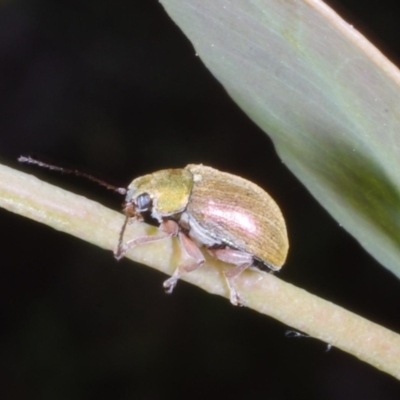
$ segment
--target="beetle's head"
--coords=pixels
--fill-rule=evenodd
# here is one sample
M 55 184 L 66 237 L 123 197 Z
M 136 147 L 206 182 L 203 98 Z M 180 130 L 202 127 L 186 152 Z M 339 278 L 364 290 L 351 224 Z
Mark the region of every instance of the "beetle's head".
M 135 192 L 129 188 L 123 207 L 123 212 L 128 218 L 132 218 L 140 221 L 143 220 L 142 213 L 147 212 L 151 212 L 153 203 L 152 198 L 149 193 L 145 192 L 139 194 L 135 196 Z

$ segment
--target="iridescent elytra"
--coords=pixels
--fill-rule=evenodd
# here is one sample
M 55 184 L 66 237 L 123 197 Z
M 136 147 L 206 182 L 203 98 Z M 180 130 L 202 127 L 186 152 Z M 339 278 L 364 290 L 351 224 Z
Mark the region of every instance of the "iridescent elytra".
M 204 246 L 211 255 L 218 259 L 233 265 L 232 269 L 227 269 L 224 273 L 229 289 L 232 304 L 243 305 L 244 301 L 235 288 L 233 279 L 247 268 L 275 271 L 279 270 L 285 262 L 289 247 L 286 226 L 283 216 L 278 206 L 268 193 L 255 184 L 241 177 L 201 165 L 188 164 L 184 169 L 168 169 L 155 172 L 135 179 L 128 187 L 124 207 L 126 219 L 115 255 L 117 259 L 122 258 L 127 250 L 142 243 L 146 243 L 170 236 L 177 236 L 182 247 L 193 260 L 190 264 L 179 266 L 171 278 L 163 282 L 167 292 L 171 293 L 178 280 L 183 274 L 191 271 L 202 265 L 205 259 L 198 247 Z M 160 223 L 161 235 L 141 237 L 124 243 L 123 237 L 126 224 L 130 219 L 143 220 L 147 212 Z

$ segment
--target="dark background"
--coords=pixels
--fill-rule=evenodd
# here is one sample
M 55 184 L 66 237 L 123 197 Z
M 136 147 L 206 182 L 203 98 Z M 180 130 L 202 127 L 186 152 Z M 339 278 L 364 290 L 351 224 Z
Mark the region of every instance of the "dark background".
M 16 164 L 19 154 L 35 155 L 45 160 L 90 172 L 117 185 L 127 186 L 134 177 L 166 167 L 182 167 L 189 163 L 202 163 L 246 177 L 268 190 L 279 203 L 287 219 L 291 245 L 289 259 L 279 276 L 283 279 L 394 330 L 400 331 L 400 295 L 398 279 L 379 265 L 318 204 L 279 160 L 269 139 L 236 106 L 195 55 L 194 50 L 156 0 L 27 0 L 3 2 L 0 8 L 0 161 L 119 210 L 122 199 L 86 181 Z M 310 338 L 286 338 L 287 326 L 248 309 L 235 308 L 225 299 L 210 295 L 181 281 L 172 296 L 165 295 L 161 286 L 165 275 L 125 260 L 117 263 L 111 253 L 0 209 L 2 261 L 0 265 L 0 393 L 1 399 L 200 399 L 221 397 L 235 399 L 399 399 L 399 381 L 334 348 L 327 352 L 325 344 Z M 389 0 L 369 2 L 343 0 L 339 3 L 329 2 L 351 23 L 369 37 L 395 62 L 399 55 L 398 2 Z

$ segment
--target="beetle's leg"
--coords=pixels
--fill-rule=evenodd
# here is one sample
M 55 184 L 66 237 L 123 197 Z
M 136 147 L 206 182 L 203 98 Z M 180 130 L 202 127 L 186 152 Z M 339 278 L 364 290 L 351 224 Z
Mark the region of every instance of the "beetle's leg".
M 253 264 L 253 258 L 251 255 L 241 251 L 228 248 L 223 249 L 208 249 L 209 253 L 218 259 L 224 262 L 229 263 L 234 265 L 234 267 L 224 271 L 224 277 L 225 277 L 230 294 L 230 300 L 233 305 L 245 306 L 245 302 L 240 295 L 236 289 L 234 283 L 234 279 L 242 273 L 242 272 Z
M 183 233 L 179 231 L 178 237 L 180 242 L 181 248 L 185 251 L 187 255 L 195 261 L 188 265 L 178 266 L 171 277 L 165 281 L 164 280 L 163 286 L 165 289 L 166 293 L 171 294 L 177 282 L 182 275 L 188 272 L 190 272 L 196 269 L 204 263 L 205 259 L 203 255 L 197 245 L 187 236 Z
M 178 224 L 174 221 L 170 220 L 166 220 L 161 223 L 159 228 L 162 233 L 158 235 L 150 236 L 149 235 L 145 236 L 141 236 L 134 239 L 130 240 L 124 244 L 120 244 L 114 252 L 114 256 L 118 261 L 125 255 L 128 250 L 136 246 L 141 244 L 154 242 L 162 239 L 178 235 L 179 228 Z

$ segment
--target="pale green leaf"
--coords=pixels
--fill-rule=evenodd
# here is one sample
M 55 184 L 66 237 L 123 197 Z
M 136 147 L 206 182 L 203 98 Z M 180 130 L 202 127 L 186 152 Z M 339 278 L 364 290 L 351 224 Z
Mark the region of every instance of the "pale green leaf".
M 320 1 L 244 0 L 160 0 L 166 10 L 192 42 L 197 54 L 232 97 L 259 126 L 270 135 L 281 158 L 328 211 L 380 262 L 400 278 L 400 151 L 399 117 L 400 113 L 399 71 L 360 34 Z

